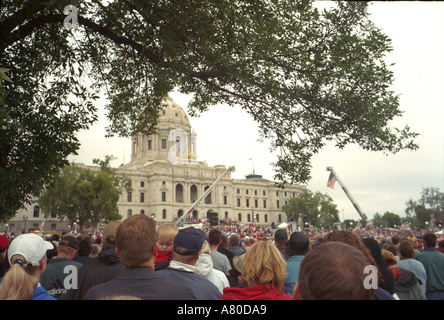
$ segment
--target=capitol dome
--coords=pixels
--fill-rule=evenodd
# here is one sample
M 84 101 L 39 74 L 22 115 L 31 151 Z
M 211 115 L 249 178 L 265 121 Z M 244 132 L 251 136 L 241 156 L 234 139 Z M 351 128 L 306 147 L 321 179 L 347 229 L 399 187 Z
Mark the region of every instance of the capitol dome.
M 176 103 L 169 97 L 161 102 L 162 109 L 159 116 L 158 125 L 158 130 L 167 129 L 183 129 L 187 131 L 191 131 L 191 128 L 188 117 L 185 111 Z
M 162 161 L 171 162 L 172 155 L 177 154 L 177 158 L 196 159 L 196 134 L 191 130 L 191 126 L 186 112 L 176 103 L 169 97 L 161 102 L 161 109 L 158 121 L 156 134 L 150 135 L 139 133 L 134 134 L 131 139 L 131 163 L 137 166 L 145 165 L 150 162 L 155 161 Z

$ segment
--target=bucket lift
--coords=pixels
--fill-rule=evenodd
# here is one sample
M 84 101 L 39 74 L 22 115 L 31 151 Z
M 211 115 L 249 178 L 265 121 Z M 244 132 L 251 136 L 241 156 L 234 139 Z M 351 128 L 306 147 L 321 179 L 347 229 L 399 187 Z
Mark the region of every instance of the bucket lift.
M 347 196 L 352 203 L 355 208 L 363 221 L 364 227 L 367 223 L 367 217 L 358 204 L 353 198 L 347 188 L 342 182 L 339 178 L 337 174 L 333 169 L 333 167 L 327 167 L 327 171 L 329 171 L 333 174 L 336 179 L 336 180 L 340 185 Z
M 182 227 L 183 223 L 186 219 L 186 218 L 199 204 L 216 186 L 220 183 L 227 174 L 227 173 L 235 170 L 235 166 L 230 166 L 230 167 L 226 169 L 223 173 L 198 199 L 193 203 L 191 207 L 187 212 L 187 213 L 181 216 L 176 222 L 176 226 L 178 227 Z

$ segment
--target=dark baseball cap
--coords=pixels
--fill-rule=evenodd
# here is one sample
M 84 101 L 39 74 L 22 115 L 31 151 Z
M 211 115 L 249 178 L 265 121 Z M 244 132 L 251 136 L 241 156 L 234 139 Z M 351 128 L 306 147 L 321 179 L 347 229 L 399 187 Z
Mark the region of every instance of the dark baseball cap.
M 206 239 L 206 236 L 203 230 L 192 227 L 187 227 L 189 228 L 180 229 L 175 237 L 173 246 L 174 250 L 179 247 L 186 249 L 189 251 L 186 255 L 193 255 L 198 253 L 201 249 L 203 244 Z
M 73 236 L 64 236 L 59 242 L 59 246 L 67 246 L 72 248 L 76 250 L 79 250 L 79 240 Z

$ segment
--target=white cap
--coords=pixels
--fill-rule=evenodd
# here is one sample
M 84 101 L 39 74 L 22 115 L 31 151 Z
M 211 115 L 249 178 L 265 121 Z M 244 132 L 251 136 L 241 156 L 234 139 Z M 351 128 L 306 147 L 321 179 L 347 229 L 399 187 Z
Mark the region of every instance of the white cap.
M 50 242 L 46 241 L 40 236 L 35 234 L 30 233 L 28 234 L 23 234 L 13 239 L 9 246 L 8 253 L 8 260 L 11 265 L 14 263 L 11 260 L 12 256 L 18 254 L 22 255 L 26 259 L 26 263 L 22 265 L 25 266 L 30 265 L 38 267 L 39 263 L 46 254 L 47 250 L 53 249 L 54 247 Z

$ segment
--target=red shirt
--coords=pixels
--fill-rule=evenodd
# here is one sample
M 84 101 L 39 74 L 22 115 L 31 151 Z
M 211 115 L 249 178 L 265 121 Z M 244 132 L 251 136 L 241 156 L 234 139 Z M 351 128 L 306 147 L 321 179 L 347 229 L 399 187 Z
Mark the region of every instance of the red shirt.
M 235 287 L 231 287 L 223 289 L 223 295 L 221 296 L 221 300 L 292 300 L 292 296 L 285 293 L 278 294 L 274 289 L 269 289 L 263 285 L 258 285 L 256 286 L 239 288 Z
M 166 255 L 158 250 L 157 251 L 156 256 L 154 264 L 156 265 L 157 263 L 162 261 L 166 261 L 170 260 L 172 256 L 172 252 Z

